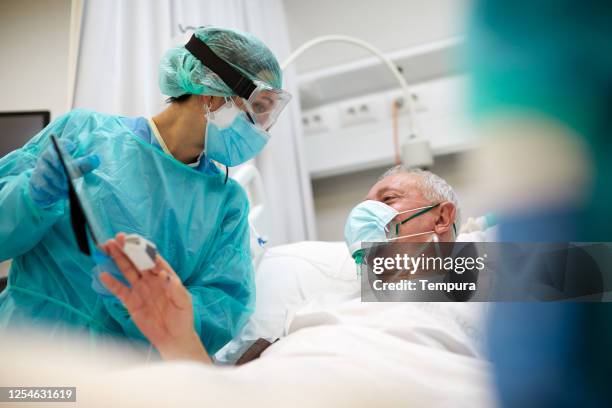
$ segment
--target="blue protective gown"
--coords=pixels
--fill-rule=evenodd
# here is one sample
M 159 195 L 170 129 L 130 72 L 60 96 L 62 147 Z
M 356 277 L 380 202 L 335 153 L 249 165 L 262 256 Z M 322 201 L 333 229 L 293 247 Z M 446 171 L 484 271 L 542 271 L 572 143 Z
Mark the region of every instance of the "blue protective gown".
M 242 327 L 252 310 L 254 287 L 249 245 L 248 201 L 244 190 L 231 178 L 225 185 L 223 176 L 209 160 L 202 156 L 197 168 L 192 168 L 167 155 L 159 148 L 142 118 L 136 120 L 76 109 L 54 121 L 23 147 L 0 159 L 0 261 L 13 258 L 7 288 L 0 296 L 0 330 L 25 322 L 47 325 L 49 334 L 54 336 L 65 332 L 84 331 L 95 343 L 105 335 L 145 340 L 121 303 L 102 288 L 96 278 L 100 270 L 92 258 L 79 252 L 71 227 L 68 202 L 64 199 L 45 209 L 40 208 L 30 199 L 28 183 L 37 158 L 49 146 L 51 133 L 77 143 L 76 157 L 95 153 L 102 159 L 99 168 L 77 181 L 77 190 L 87 203 L 102 239 L 106 240 L 119 232 L 140 234 L 156 244 L 160 253 L 173 267 L 192 295 L 195 315 L 194 326 L 209 353 L 214 353 L 230 340 Z

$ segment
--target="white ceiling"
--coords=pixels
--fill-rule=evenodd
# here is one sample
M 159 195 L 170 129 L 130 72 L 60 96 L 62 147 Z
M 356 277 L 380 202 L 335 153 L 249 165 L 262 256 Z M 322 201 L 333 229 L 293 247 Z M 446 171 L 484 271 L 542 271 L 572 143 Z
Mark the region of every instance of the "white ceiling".
M 370 43 L 384 51 L 392 51 L 464 34 L 464 20 L 469 0 L 283 0 L 285 8 L 292 49 L 317 36 L 328 34 L 343 34 L 357 37 Z M 296 62 L 297 72 L 302 73 L 362 58 L 368 55 L 365 51 L 345 44 L 324 44 L 308 51 Z

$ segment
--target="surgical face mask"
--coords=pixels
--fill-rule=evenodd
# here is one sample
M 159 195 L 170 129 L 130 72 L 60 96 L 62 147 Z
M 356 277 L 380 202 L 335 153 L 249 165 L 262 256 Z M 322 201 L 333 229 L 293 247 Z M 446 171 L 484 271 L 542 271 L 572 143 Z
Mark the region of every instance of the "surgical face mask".
M 353 257 L 357 251 L 361 249 L 362 242 L 385 242 L 387 239 L 387 226 L 391 220 L 397 216 L 398 212 L 391 207 L 381 202 L 372 200 L 367 200 L 354 207 L 347 219 L 345 227 L 345 241 Z
M 229 167 L 236 166 L 249 160 L 259 154 L 270 138 L 268 133 L 255 126 L 248 118 L 247 114 L 237 107 L 231 99 L 215 111 L 210 111 L 207 106 L 207 121 L 204 150 L 207 157 Z
M 372 200 L 367 200 L 357 205 L 350 213 L 345 226 L 345 241 L 354 260 L 360 264 L 363 256 L 362 242 L 391 242 L 395 240 L 428 234 L 434 234 L 428 242 L 432 240 L 437 240 L 437 236 L 433 230 L 419 233 L 400 236 L 394 236 L 390 231 L 389 225 L 391 221 L 399 215 L 410 212 L 418 211 L 416 214 L 399 223 L 399 226 L 408 220 L 425 213 L 424 208 L 433 209 L 436 205 L 399 212 L 393 208 L 381 202 Z

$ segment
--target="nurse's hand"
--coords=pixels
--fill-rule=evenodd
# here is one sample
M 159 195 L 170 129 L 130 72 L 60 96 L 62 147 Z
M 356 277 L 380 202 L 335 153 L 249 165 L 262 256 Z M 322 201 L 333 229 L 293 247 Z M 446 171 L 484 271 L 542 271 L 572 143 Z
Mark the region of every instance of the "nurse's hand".
M 56 152 L 52 145 L 49 145 L 47 149 L 40 155 L 31 176 L 29 186 L 29 194 L 33 201 L 41 208 L 45 208 L 68 196 L 68 184 L 67 177 Z M 96 155 L 88 155 L 71 161 L 70 165 L 72 166 L 77 174 L 84 175 L 96 169 L 100 164 L 100 158 Z M 77 147 L 75 143 L 66 139 L 59 139 L 58 142 L 62 150 L 69 154 L 73 154 Z
M 187 359 L 210 363 L 210 359 L 194 328 L 194 314 L 190 294 L 174 271 L 162 257 L 158 255 L 155 268 L 143 271 L 137 270 L 122 250 L 124 244 L 125 234 L 118 234 L 116 238 L 109 241 L 102 247 L 113 259 L 130 285 L 129 287 L 125 285 L 106 272 L 101 274 L 100 279 L 104 284 L 125 306 L 135 324 L 160 353 L 164 359 Z

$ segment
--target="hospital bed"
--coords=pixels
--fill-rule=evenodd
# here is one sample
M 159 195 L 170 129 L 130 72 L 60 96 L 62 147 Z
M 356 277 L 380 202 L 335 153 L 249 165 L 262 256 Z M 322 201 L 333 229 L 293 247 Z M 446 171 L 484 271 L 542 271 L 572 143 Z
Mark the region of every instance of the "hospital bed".
M 267 249 L 261 256 L 256 273 L 257 295 L 256 311 L 241 334 L 215 356 L 219 364 L 231 364 L 252 340 L 261 337 L 270 339 L 283 338 L 266 349 L 260 358 L 239 367 L 213 367 L 191 362 L 146 363 L 123 349 L 93 353 L 78 342 L 61 345 L 37 342 L 34 335 L 21 335 L 1 341 L 0 360 L 13 369 L 0 372 L 0 384 L 77 386 L 78 402 L 85 406 L 147 406 L 307 407 L 318 406 L 350 407 L 395 406 L 462 407 L 486 407 L 495 406 L 488 363 L 478 355 L 480 324 L 457 324 L 453 310 L 423 303 L 417 305 L 367 304 L 355 303 L 338 305 L 337 299 L 351 298 L 359 288 L 359 280 L 344 242 L 301 242 Z M 475 348 L 471 352 L 453 344 L 466 343 L 468 338 Z M 471 308 L 456 313 L 462 317 L 477 317 Z M 296 320 L 302 327 L 295 329 Z
M 190 362 L 153 363 L 142 360 L 123 349 L 92 352 L 81 344 L 37 342 L 36 336 L 27 334 L 3 339 L 0 349 L 0 359 L 9 370 L 0 371 L 0 385 L 16 384 L 24 386 L 76 386 L 79 405 L 97 407 L 119 406 L 144 407 L 170 406 L 283 407 L 331 406 L 336 407 L 408 406 L 449 407 L 487 407 L 495 405 L 488 362 L 458 348 L 454 351 L 442 342 L 443 337 L 460 344 L 466 337 L 461 333 L 471 333 L 473 342 L 478 348 L 479 324 L 461 328 L 447 309 L 430 309 L 425 303 L 393 310 L 394 304 L 343 304 L 344 314 L 334 306 L 335 300 L 352 296 L 360 286 L 355 267 L 343 243 L 302 242 L 267 249 L 261 257 L 256 273 L 257 291 L 256 311 L 239 337 L 219 352 L 216 357 L 219 363 L 230 364 L 253 339 L 283 337 L 265 351 L 260 358 L 239 367 L 212 367 Z M 308 309 L 317 300 L 324 307 Z M 302 328 L 289 327 L 299 320 Z M 355 324 L 355 318 L 367 320 L 362 324 Z

